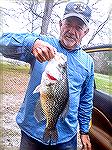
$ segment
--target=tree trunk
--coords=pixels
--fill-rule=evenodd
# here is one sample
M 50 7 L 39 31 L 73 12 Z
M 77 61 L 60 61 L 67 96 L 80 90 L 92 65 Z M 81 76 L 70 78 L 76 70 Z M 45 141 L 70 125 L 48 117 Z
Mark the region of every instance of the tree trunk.
M 42 21 L 41 32 L 41 34 L 46 34 L 48 29 L 48 27 L 50 20 L 52 12 L 54 0 L 46 0 L 45 2 L 44 13 Z

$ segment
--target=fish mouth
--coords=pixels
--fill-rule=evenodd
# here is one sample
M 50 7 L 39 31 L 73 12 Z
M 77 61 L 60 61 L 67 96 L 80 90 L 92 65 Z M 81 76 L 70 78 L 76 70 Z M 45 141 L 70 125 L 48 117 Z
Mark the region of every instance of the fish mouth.
M 57 79 L 48 73 L 47 72 L 47 77 L 51 80 L 56 81 Z

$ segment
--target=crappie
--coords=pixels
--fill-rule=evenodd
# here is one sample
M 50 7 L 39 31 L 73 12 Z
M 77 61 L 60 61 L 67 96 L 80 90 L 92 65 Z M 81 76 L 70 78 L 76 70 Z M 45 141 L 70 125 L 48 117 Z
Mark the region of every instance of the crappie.
M 39 91 L 40 92 L 40 96 L 41 106 L 43 110 L 44 114 L 46 118 L 46 126 L 43 137 L 44 141 L 48 142 L 49 141 L 57 142 L 58 138 L 58 133 L 56 127 L 56 126 L 58 119 L 62 114 L 68 106 L 68 100 L 69 95 L 68 91 L 67 71 L 67 66 L 66 61 L 67 63 L 67 58 L 64 54 L 60 53 L 56 53 L 55 57 L 51 60 L 48 63 L 42 75 L 41 84 L 35 88 L 34 93 Z

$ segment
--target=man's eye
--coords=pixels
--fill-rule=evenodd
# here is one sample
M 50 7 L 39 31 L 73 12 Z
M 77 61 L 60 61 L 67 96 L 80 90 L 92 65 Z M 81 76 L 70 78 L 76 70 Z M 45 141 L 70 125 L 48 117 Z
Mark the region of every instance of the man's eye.
M 72 26 L 68 23 L 64 24 L 68 27 Z
M 76 28 L 77 31 L 82 31 L 84 29 L 82 27 L 78 26 Z

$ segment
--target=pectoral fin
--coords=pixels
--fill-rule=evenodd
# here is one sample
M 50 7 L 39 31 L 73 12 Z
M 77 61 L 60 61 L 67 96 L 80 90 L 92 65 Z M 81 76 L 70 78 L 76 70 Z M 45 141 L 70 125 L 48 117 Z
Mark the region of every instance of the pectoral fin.
M 39 93 L 41 88 L 41 84 L 37 86 L 33 92 L 33 94 L 38 93 Z

